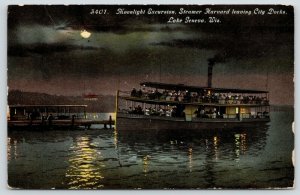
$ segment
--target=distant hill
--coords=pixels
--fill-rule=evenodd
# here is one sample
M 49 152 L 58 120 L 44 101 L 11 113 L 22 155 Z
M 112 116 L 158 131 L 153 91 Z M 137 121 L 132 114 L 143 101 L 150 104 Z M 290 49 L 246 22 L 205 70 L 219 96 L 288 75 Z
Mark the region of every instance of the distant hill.
M 109 95 L 100 95 L 98 96 L 98 100 L 94 101 L 84 100 L 84 98 L 80 96 L 64 96 L 52 95 L 44 93 L 29 92 L 25 92 L 18 90 L 10 90 L 8 94 L 8 104 L 11 105 L 17 105 L 15 104 L 23 105 L 25 104 L 34 105 L 49 104 L 47 105 L 66 104 L 84 104 L 88 105 L 87 110 L 87 112 L 114 112 L 115 106 L 115 96 Z

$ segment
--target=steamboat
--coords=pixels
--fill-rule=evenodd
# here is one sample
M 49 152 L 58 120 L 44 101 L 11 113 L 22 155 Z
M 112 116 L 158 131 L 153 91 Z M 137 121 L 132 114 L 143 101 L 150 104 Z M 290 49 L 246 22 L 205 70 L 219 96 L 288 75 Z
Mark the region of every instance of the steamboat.
M 116 122 L 115 126 L 117 130 L 160 130 L 185 129 L 190 130 L 201 129 L 224 128 L 240 128 L 252 126 L 260 126 L 270 121 L 270 114 L 269 95 L 268 91 L 247 89 L 227 88 L 216 88 L 212 87 L 212 68 L 213 64 L 209 64 L 208 71 L 208 76 L 207 87 L 192 86 L 181 84 L 172 84 L 156 82 L 141 82 L 139 91 L 135 88 L 131 91 L 117 91 L 116 100 Z

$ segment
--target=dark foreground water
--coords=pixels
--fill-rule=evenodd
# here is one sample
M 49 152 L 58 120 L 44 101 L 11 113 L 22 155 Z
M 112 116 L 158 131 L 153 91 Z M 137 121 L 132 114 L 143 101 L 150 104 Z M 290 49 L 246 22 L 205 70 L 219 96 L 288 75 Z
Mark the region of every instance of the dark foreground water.
M 260 188 L 289 187 L 293 186 L 294 172 L 292 161 L 292 153 L 294 146 L 294 137 L 292 132 L 293 110 L 271 112 L 271 123 L 257 128 L 221 130 L 175 131 L 141 131 L 117 132 L 113 130 L 101 130 L 51 131 L 45 132 L 23 131 L 19 132 L 13 131 L 8 133 L 8 183 L 11 188 L 42 189 L 136 189 L 168 189 L 245 188 Z

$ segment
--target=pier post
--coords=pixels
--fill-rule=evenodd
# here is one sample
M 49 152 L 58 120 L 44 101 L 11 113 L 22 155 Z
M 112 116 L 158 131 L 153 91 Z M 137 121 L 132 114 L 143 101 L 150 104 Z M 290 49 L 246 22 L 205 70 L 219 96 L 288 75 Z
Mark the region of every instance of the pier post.
M 45 119 L 43 115 L 41 117 L 41 126 L 44 127 L 45 125 Z
M 51 127 L 52 127 L 52 125 L 53 117 L 51 113 L 48 117 L 48 126 Z
M 110 114 L 109 119 L 109 126 L 111 130 L 112 128 L 112 118 Z
M 28 125 L 32 126 L 33 122 L 33 119 L 31 115 L 30 118 L 30 124 Z
M 75 119 L 75 115 L 72 115 L 72 122 L 71 127 L 73 128 L 74 127 Z

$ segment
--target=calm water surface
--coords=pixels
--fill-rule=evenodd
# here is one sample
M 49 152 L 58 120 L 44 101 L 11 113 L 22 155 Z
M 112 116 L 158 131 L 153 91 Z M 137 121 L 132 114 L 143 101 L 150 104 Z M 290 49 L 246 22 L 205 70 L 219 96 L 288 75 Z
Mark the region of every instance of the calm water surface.
M 289 187 L 293 186 L 294 170 L 291 157 L 294 146 L 294 137 L 291 126 L 294 116 L 292 110 L 271 112 L 271 122 L 263 126 L 244 129 L 236 129 L 220 130 L 216 129 L 192 131 L 142 131 L 118 132 L 114 130 L 95 129 L 89 130 L 75 130 L 37 132 L 33 131 L 12 131 L 8 133 L 8 184 L 14 188 L 37 189 L 137 189 L 163 189 L 227 188 L 250 188 Z

